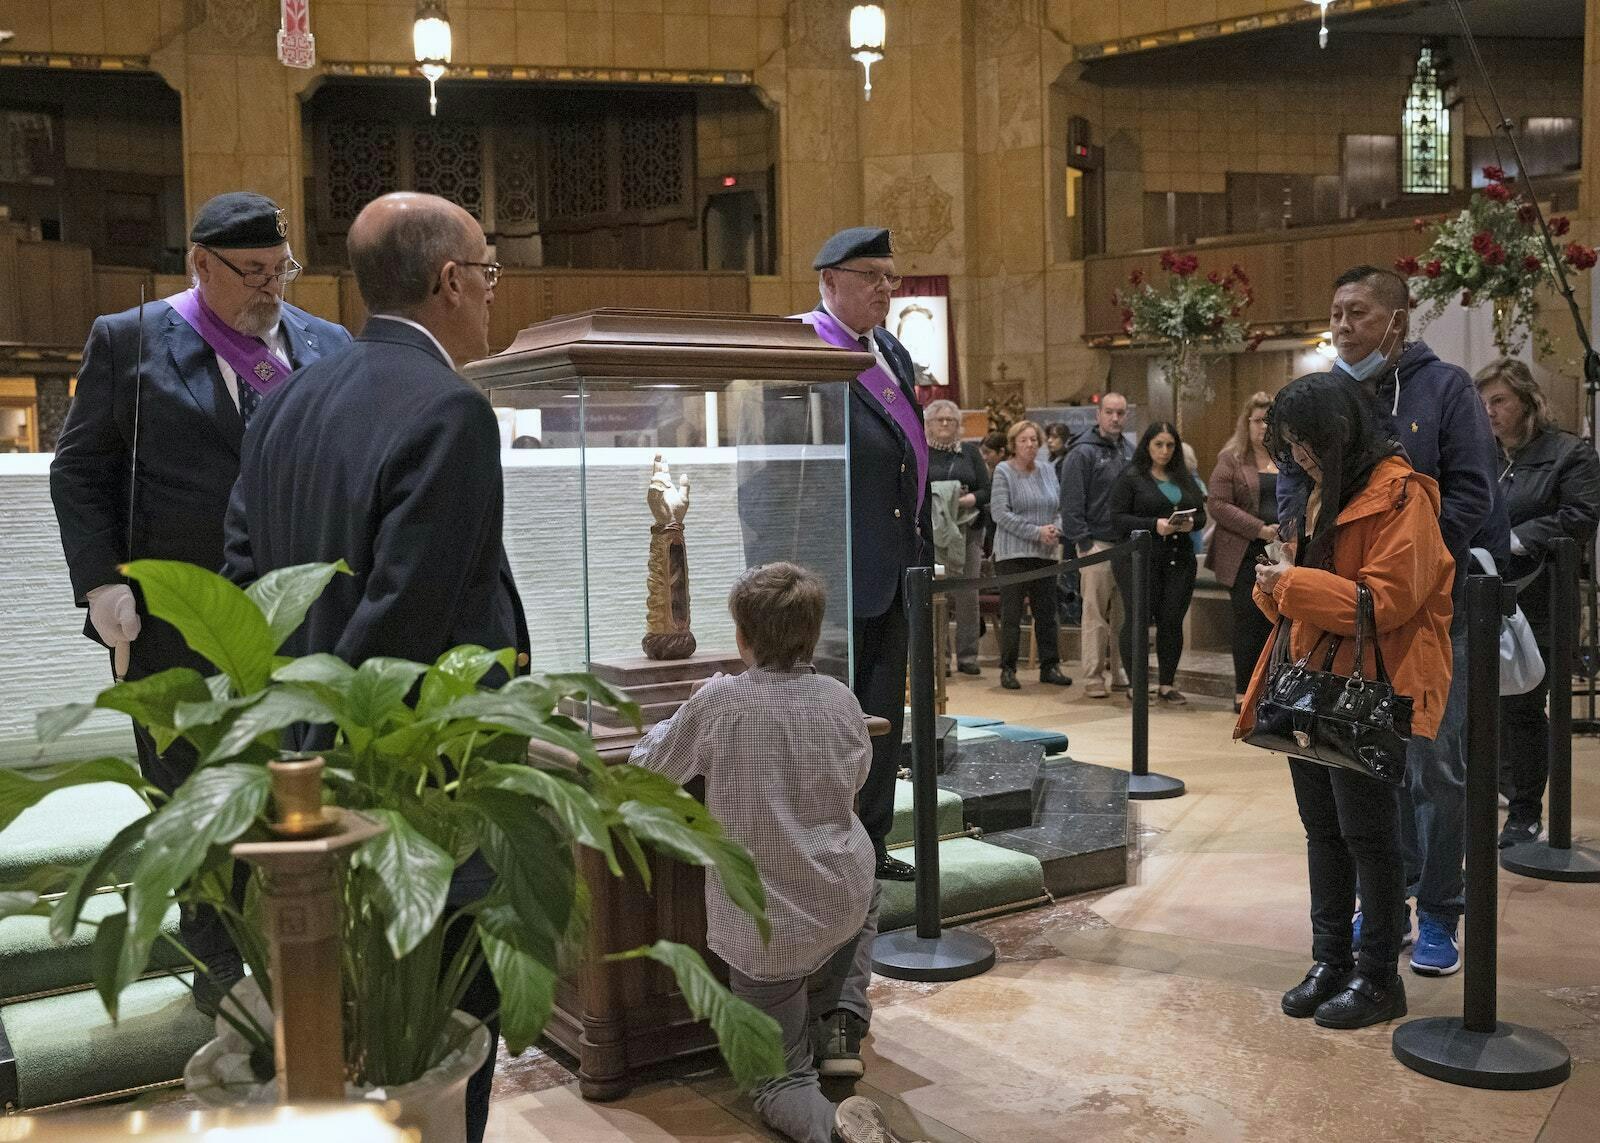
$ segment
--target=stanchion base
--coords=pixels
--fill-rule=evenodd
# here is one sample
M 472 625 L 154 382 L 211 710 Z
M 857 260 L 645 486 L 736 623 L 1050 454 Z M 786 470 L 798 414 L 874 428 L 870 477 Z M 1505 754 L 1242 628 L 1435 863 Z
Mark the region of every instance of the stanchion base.
M 1569 1077 L 1571 1065 L 1569 1052 L 1559 1041 L 1537 1030 L 1500 1021 L 1491 1033 L 1468 1032 L 1460 1017 L 1435 1017 L 1413 1020 L 1394 1030 L 1392 1052 L 1400 1062 L 1420 1073 L 1442 1081 L 1470 1087 L 1498 1090 L 1534 1090 L 1562 1083 Z
M 1538 879 L 1569 882 L 1600 882 L 1600 852 L 1576 844 L 1569 849 L 1556 849 L 1541 841 L 1518 844 L 1501 851 L 1500 866 L 1510 872 Z
M 1130 799 L 1141 800 L 1150 800 L 1171 798 L 1181 796 L 1185 793 L 1185 786 L 1182 780 L 1157 773 L 1129 774 L 1127 795 Z
M 950 929 L 933 938 L 920 938 L 913 928 L 878 935 L 873 944 L 873 971 L 882 976 L 903 980 L 937 982 L 958 980 L 982 974 L 995 964 L 995 947 L 986 938 L 969 930 Z

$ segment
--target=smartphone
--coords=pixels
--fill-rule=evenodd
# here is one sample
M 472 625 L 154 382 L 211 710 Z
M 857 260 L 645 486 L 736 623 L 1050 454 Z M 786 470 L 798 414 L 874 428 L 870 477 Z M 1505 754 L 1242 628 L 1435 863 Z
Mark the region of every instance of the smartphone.
M 1195 509 L 1191 508 L 1173 512 L 1168 519 L 1170 525 L 1175 528 L 1180 528 L 1186 525 L 1192 528 L 1196 513 Z

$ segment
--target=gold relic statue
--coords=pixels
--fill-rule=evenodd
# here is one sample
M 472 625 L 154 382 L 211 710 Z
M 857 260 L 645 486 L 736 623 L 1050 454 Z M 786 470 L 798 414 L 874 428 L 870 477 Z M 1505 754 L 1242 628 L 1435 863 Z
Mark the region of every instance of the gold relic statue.
M 689 507 L 690 481 L 684 474 L 675 486 L 667 463 L 658 452 L 654 459 L 646 499 L 653 518 L 647 572 L 647 610 L 646 633 L 642 641 L 643 654 L 654 660 L 689 659 L 696 650 L 696 640 L 690 629 L 690 604 L 683 521 Z

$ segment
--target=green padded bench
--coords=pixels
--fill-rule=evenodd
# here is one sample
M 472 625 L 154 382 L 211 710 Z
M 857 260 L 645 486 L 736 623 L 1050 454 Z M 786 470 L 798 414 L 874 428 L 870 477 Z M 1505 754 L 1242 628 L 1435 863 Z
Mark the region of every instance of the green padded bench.
M 969 838 L 955 838 L 939 843 L 941 917 L 948 919 L 997 914 L 1048 902 L 1042 864 L 1033 856 Z M 911 925 L 915 919 L 915 884 L 911 882 L 881 882 L 879 930 L 885 932 Z M 895 856 L 914 864 L 914 850 L 899 850 Z
M 109 782 L 73 787 L 55 791 L 17 817 L 0 835 L 0 884 L 10 884 L 43 864 L 77 865 L 94 857 L 119 830 L 148 811 L 140 796 L 119 783 Z
M 909 844 L 913 838 L 913 787 L 909 781 L 897 780 L 895 786 L 894 819 L 886 844 L 891 847 Z M 936 805 L 936 821 L 938 837 L 948 837 L 965 831 L 962 799 L 956 792 L 939 789 Z
M 49 937 L 49 918 L 27 916 L 0 919 L 0 1004 L 39 994 L 79 988 L 92 979 L 91 947 L 96 931 L 92 924 L 81 924 L 68 942 L 59 946 Z M 92 896 L 85 904 L 83 917 L 92 923 L 124 909 L 120 894 L 103 893 Z M 151 969 L 177 967 L 188 963 L 170 942 L 158 939 L 152 949 Z M 164 918 L 162 930 L 176 937 L 179 908 L 173 904 Z

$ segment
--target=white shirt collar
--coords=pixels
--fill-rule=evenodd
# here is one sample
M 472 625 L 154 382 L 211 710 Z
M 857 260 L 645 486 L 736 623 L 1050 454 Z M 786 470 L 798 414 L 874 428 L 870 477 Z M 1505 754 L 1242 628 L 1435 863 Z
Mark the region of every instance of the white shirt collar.
M 422 332 L 437 349 L 441 358 L 453 371 L 456 367 L 452 358 L 432 332 L 416 321 L 394 314 L 373 314 L 372 317 L 403 324 Z
M 858 340 L 864 336 L 868 337 L 869 344 L 876 345 L 876 339 L 867 332 L 853 329 L 849 324 L 844 322 L 828 305 L 824 299 L 821 303 L 824 310 L 837 321 Z

